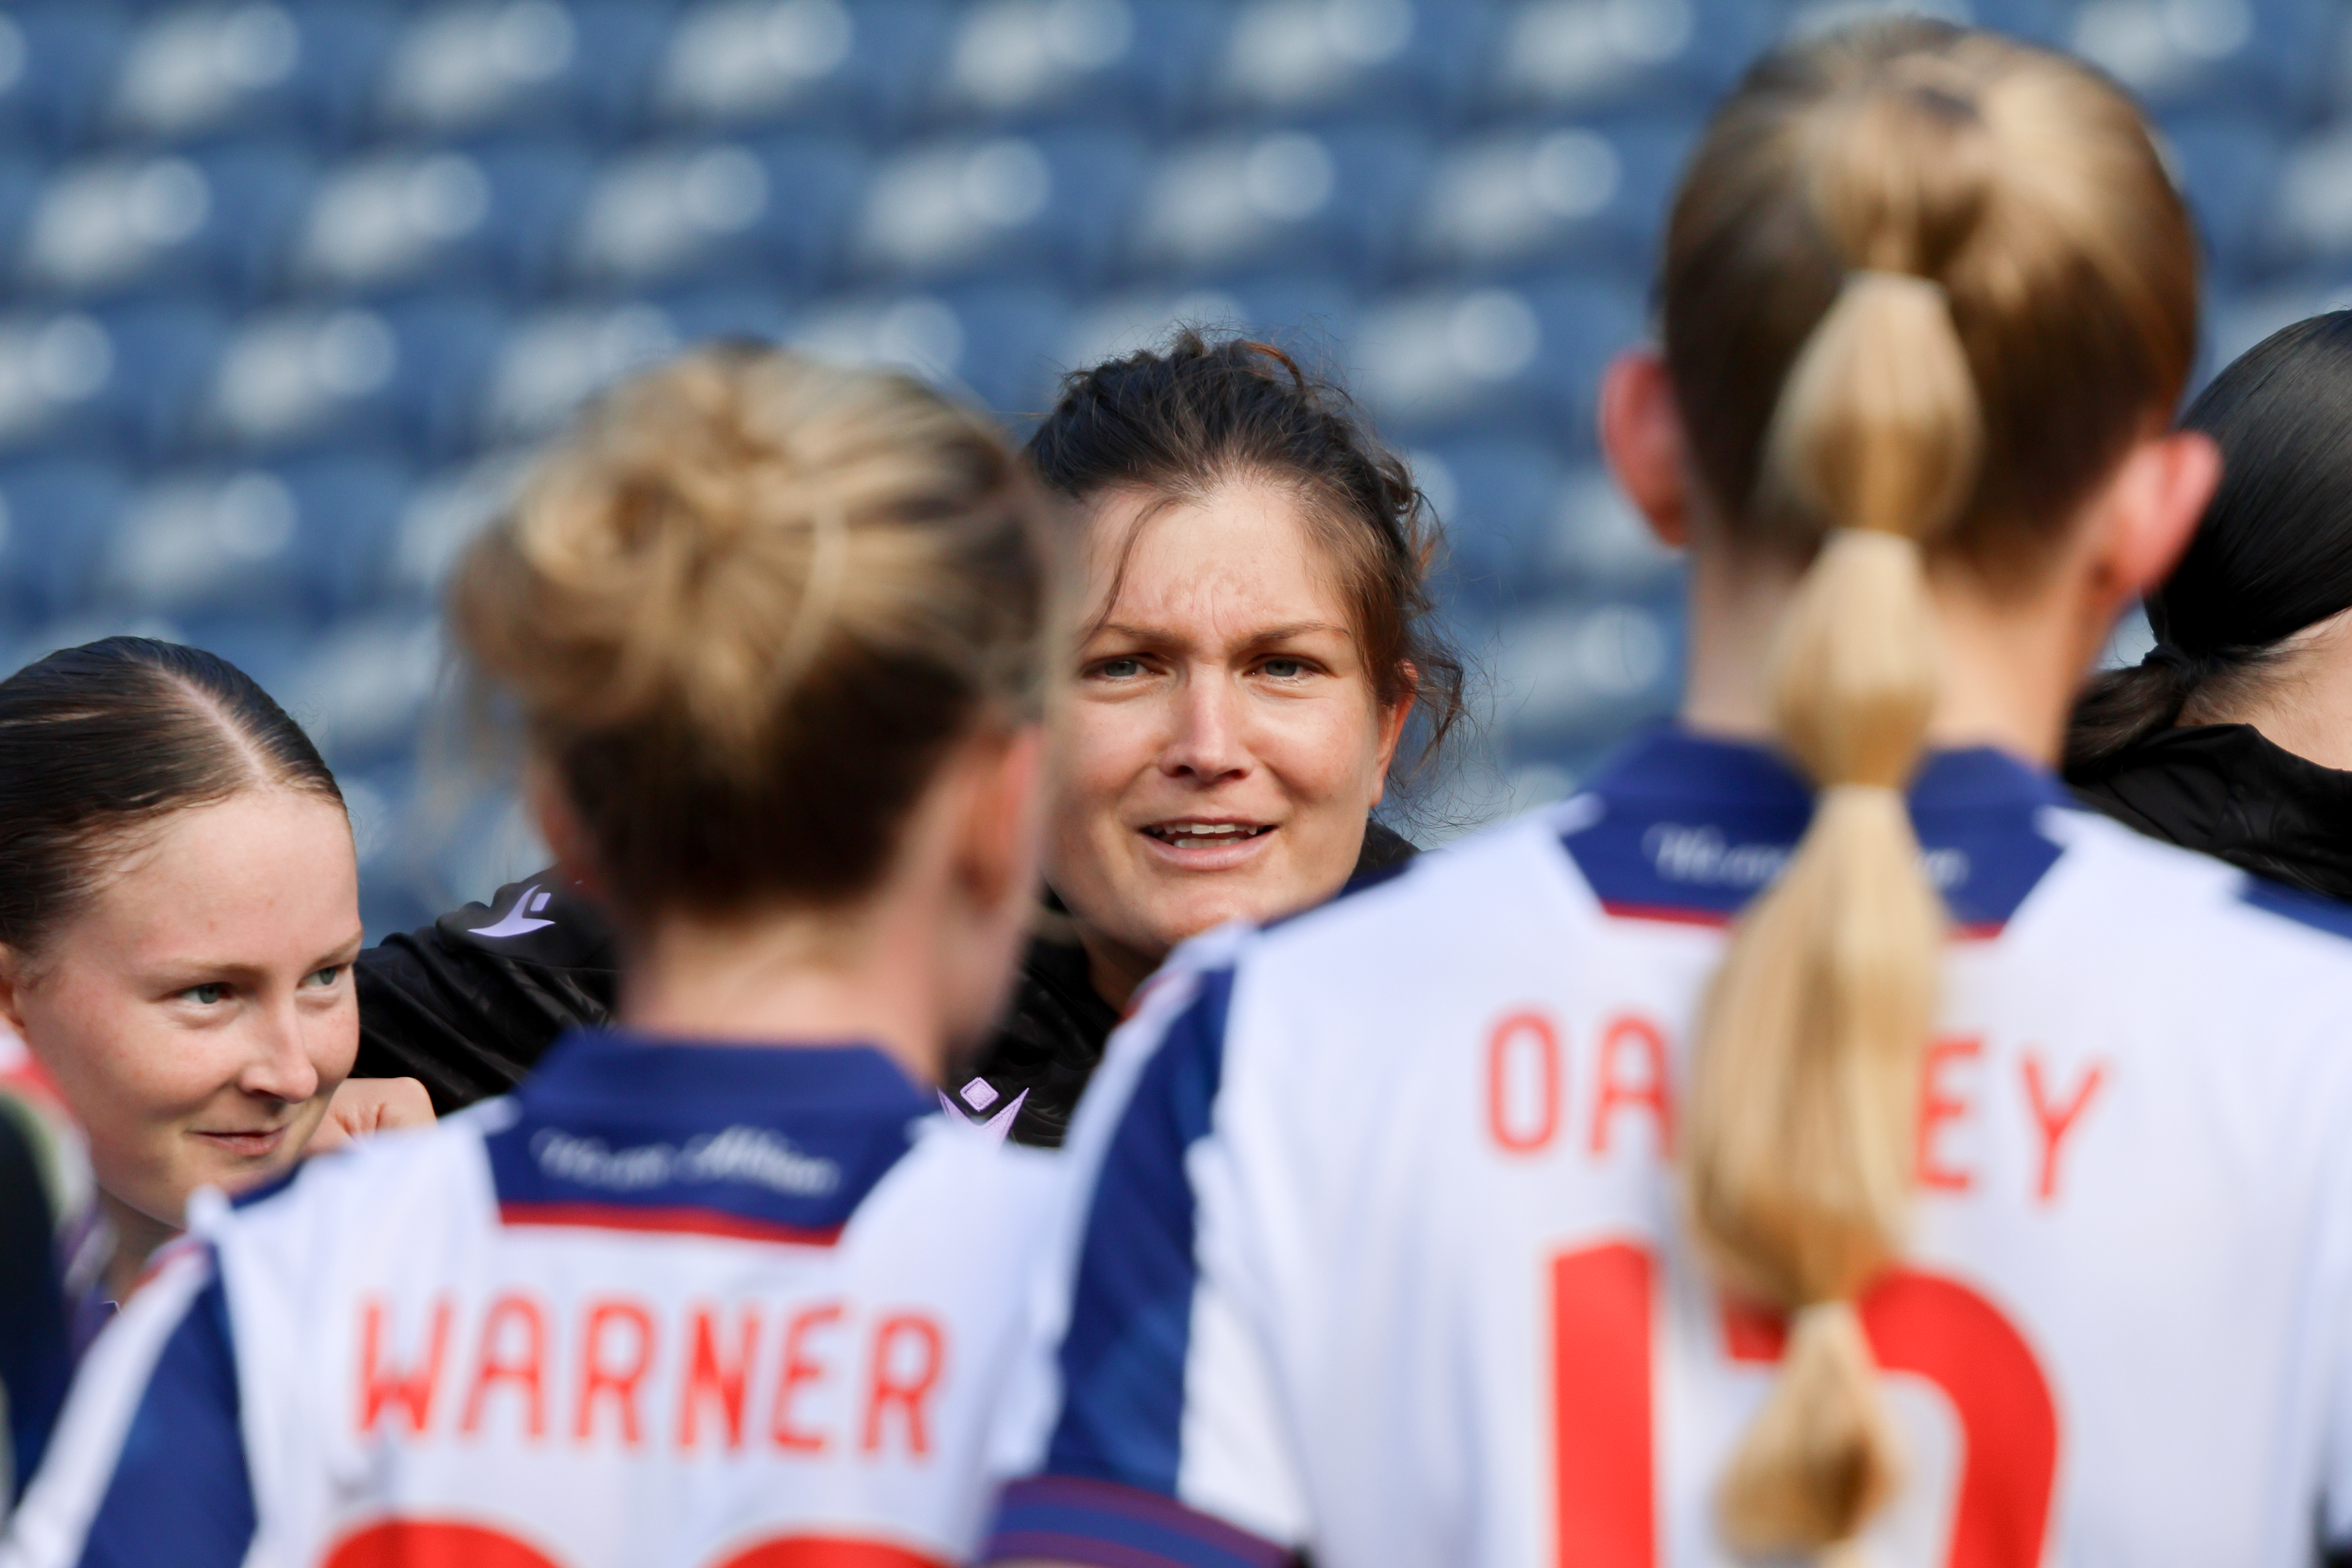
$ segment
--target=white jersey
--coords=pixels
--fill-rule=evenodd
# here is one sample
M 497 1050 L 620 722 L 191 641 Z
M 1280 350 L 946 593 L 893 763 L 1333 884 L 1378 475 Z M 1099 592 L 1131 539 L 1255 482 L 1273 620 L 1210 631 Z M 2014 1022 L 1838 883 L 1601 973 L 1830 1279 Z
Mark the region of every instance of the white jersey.
M 874 1049 L 690 1046 L 588 1034 L 562 1042 L 516 1093 L 416 1134 L 392 1134 L 307 1164 L 285 1188 L 199 1217 L 194 1244 L 151 1281 L 92 1351 L 58 1436 L 0 1558 L 14 1568 L 172 1563 L 182 1568 L 375 1568 L 433 1563 L 489 1568 L 919 1568 L 968 1559 L 987 1518 L 991 1426 L 1030 1315 L 1036 1244 L 1058 1189 L 1057 1160 L 939 1114 L 936 1099 Z
M 1782 1325 L 1722 1302 L 1679 1236 L 1668 1157 L 1694 1010 L 1723 952 L 1727 920 L 1783 865 L 1811 809 L 1798 778 L 1760 750 L 1668 732 L 1635 747 L 1582 795 L 1269 931 L 1202 938 L 1153 986 L 1083 1105 L 1069 1151 L 1093 1195 L 1074 1210 L 1050 1404 L 1029 1478 L 1006 1490 L 988 1558 L 1113 1565 L 1275 1564 L 1305 1549 L 1320 1568 L 1439 1563 L 1510 1568 L 1731 1568 L 1713 1522 L 1714 1489 L 1771 1379 Z M 2318 1536 L 2352 1533 L 2352 916 L 2071 809 L 2057 783 L 1995 752 L 1932 758 L 1911 798 L 1927 867 L 1958 924 L 1919 1103 L 1915 1225 L 1905 1258 L 1858 1301 L 1907 1459 L 1904 1488 L 1864 1542 L 1876 1568 L 2308 1564 Z

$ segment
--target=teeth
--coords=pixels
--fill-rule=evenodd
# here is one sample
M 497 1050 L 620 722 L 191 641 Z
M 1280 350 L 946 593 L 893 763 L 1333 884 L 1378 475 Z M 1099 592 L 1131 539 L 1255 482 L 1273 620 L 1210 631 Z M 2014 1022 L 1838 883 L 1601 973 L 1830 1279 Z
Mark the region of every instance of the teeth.
M 1177 847 L 1207 848 L 1255 837 L 1267 830 L 1261 826 L 1228 824 L 1180 823 L 1164 825 L 1147 829 L 1152 836 Z

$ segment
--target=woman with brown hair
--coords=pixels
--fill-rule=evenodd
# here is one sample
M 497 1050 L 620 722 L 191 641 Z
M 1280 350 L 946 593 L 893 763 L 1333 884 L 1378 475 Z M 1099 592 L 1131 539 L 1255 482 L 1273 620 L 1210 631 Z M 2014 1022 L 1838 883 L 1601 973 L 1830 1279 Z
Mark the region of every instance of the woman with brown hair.
M 1076 372 L 1027 447 L 1036 474 L 1082 517 L 1085 574 L 1077 605 L 1081 631 L 1051 767 L 1056 793 L 1045 858 L 1050 893 L 1007 1015 L 954 1096 L 967 1112 L 1030 1144 L 1055 1145 L 1131 992 L 1177 942 L 1226 919 L 1265 920 L 1322 901 L 1349 881 L 1402 863 L 1413 846 L 1371 816 L 1390 784 L 1434 761 L 1463 712 L 1462 664 L 1435 626 L 1427 582 L 1438 547 L 1436 525 L 1402 460 L 1379 444 L 1341 390 L 1275 347 L 1183 331 L 1170 345 Z M 605 922 L 562 879 L 543 874 L 361 955 L 362 1075 L 418 1077 L 446 1110 L 513 1084 L 561 1027 L 603 1018 L 614 974 Z
M 1660 276 L 1664 344 L 1612 368 L 1601 436 L 1620 479 L 1662 535 L 1692 550 L 1690 677 L 1678 727 L 1638 742 L 1577 798 L 1273 931 L 1213 936 L 1176 957 L 1114 1045 L 1069 1143 L 1092 1197 L 1074 1209 L 1064 1324 L 1033 1478 L 1007 1490 L 988 1558 L 1105 1564 L 1648 1563 L 2295 1563 L 2352 1531 L 2352 1386 L 2342 1347 L 2352 1304 L 2352 930 L 2336 910 L 2073 809 L 2053 773 L 2074 691 L 2121 609 L 2170 566 L 2218 478 L 2210 440 L 2166 429 L 2197 342 L 2192 230 L 2143 121 L 2109 83 L 2063 58 L 1986 35 L 1911 20 L 1838 31 L 1768 58 L 1717 113 L 1679 189 Z
M 935 1093 L 998 1012 L 1035 897 L 1043 712 L 1058 634 L 1052 510 L 1013 451 L 982 421 L 907 378 L 833 371 L 776 351 L 708 351 L 625 385 L 546 459 L 511 515 L 475 546 L 452 584 L 451 623 L 476 671 L 511 696 L 525 727 L 537 814 L 569 879 L 595 889 L 616 931 L 622 973 L 614 1025 L 560 1040 L 521 1091 L 427 1132 L 384 1138 L 304 1167 L 279 1188 L 194 1215 L 194 1236 L 100 1339 L 7 1545 L 11 1563 L 597 1564 L 938 1564 L 964 1558 L 982 1521 L 988 1437 L 1020 1329 L 1055 1163 L 938 1116 Z

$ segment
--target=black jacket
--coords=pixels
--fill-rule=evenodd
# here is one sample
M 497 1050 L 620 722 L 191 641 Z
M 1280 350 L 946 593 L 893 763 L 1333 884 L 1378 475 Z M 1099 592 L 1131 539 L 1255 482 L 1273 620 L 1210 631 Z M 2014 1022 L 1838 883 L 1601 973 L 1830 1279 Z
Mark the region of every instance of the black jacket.
M 469 904 L 417 931 L 394 935 L 362 952 L 355 967 L 362 1037 L 354 1077 L 416 1077 L 442 1114 L 510 1089 L 566 1028 L 605 1023 L 615 1003 L 618 967 L 609 930 L 593 905 L 551 872 L 499 889 L 490 905 Z M 976 1114 L 1001 1114 L 1012 1100 L 1025 1093 L 1011 1131 L 1019 1142 L 1055 1147 L 1119 1016 L 1091 986 L 1086 957 L 1075 942 L 1039 936 L 1025 953 L 1008 1016 L 975 1064 L 980 1089 L 965 1083 L 961 1097 Z M 1414 847 L 1387 827 L 1371 824 L 1354 875 L 1358 879 L 1394 866 L 1414 855 Z
M 2246 724 L 2183 727 L 2158 731 L 2090 769 L 2079 770 L 2070 778 L 2080 796 L 2097 809 L 2152 837 L 2222 858 L 2252 872 L 2332 898 L 2352 900 L 2352 773 L 2321 766 L 2280 748 Z

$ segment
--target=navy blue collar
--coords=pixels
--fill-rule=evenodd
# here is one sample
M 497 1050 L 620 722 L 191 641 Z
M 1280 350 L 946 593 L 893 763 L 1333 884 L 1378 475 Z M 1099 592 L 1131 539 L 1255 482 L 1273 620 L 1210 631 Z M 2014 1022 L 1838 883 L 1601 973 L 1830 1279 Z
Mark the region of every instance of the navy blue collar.
M 1810 821 L 1814 795 L 1809 784 L 1785 759 L 1765 747 L 1664 728 L 1637 738 L 1604 764 L 1584 793 L 1589 813 L 1563 834 L 1565 846 L 1608 910 L 1618 915 L 1719 923 L 1730 918 L 1776 875 Z M 2039 831 L 2042 810 L 2073 804 L 2058 779 L 2003 752 L 1976 748 L 1930 753 L 1907 795 L 1929 873 L 1963 930 L 1988 935 L 2006 921 L 2059 857 L 2061 848 Z
M 878 1049 L 859 1045 L 770 1047 L 664 1041 L 613 1031 L 572 1033 L 557 1043 L 512 1097 L 514 1121 L 486 1137 L 502 1217 L 509 1225 L 565 1225 L 610 1229 L 678 1231 L 805 1244 L 830 1244 L 863 1199 L 912 1144 L 912 1124 L 937 1110 L 937 1100 Z

